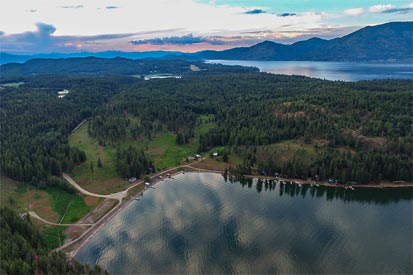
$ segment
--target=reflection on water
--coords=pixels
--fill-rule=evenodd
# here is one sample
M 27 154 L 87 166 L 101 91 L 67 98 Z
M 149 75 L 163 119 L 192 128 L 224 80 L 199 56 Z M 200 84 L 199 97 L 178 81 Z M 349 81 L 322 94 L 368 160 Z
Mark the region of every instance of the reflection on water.
M 282 185 L 267 181 L 226 182 L 221 175 L 207 173 L 187 173 L 157 184 L 155 189 L 147 190 L 141 200 L 132 202 L 129 206 L 107 224 L 76 256 L 79 261 L 92 264 L 98 263 L 113 273 L 119 274 L 144 273 L 412 273 L 412 189 L 371 190 L 367 189 L 353 191 L 344 189 L 289 185 Z
M 296 75 L 300 75 L 322 79 L 333 80 L 354 81 L 376 79 L 413 79 L 413 63 L 395 63 L 373 62 L 329 62 L 307 61 L 252 61 L 230 60 L 210 60 L 209 63 L 218 63 L 226 65 L 238 65 L 256 67 L 261 70 L 259 71 L 277 74 Z

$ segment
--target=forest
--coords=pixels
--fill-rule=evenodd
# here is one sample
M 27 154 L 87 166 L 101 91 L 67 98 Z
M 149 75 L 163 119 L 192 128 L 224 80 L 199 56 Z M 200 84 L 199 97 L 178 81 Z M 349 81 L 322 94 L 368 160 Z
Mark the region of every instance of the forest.
M 225 163 L 236 157 L 237 163 L 225 170 L 225 175 L 243 176 L 249 174 L 259 174 L 356 184 L 372 183 L 386 181 L 412 181 L 413 153 L 412 81 L 386 80 L 352 82 L 328 81 L 303 77 L 259 73 L 254 69 L 229 68 L 225 66 L 206 65 L 198 71 L 188 70 L 189 62 L 145 62 L 142 72 L 147 73 L 158 65 L 161 70 L 179 66 L 173 70 L 184 73 L 181 79 L 154 79 L 146 81 L 141 77 L 126 75 L 135 70 L 135 63 L 119 59 L 107 61 L 107 67 L 97 66 L 103 61 L 93 59 L 90 64 L 83 64 L 79 61 L 47 61 L 51 68 L 59 68 L 56 75 L 48 71 L 38 74 L 31 74 L 40 61 L 10 66 L 7 74 L 0 79 L 0 130 L 0 175 L 41 188 L 55 188 L 74 193 L 73 187 L 62 180 L 56 180 L 65 172 L 69 173 L 82 165 L 90 166 L 90 176 L 94 173 L 94 159 L 88 159 L 86 152 L 69 142 L 69 136 L 79 123 L 87 122 L 83 131 L 85 137 L 92 139 L 101 150 L 108 148 L 113 156 L 113 170 L 120 180 L 147 175 L 188 159 L 188 152 L 210 155 L 217 150 Z M 28 217 L 23 217 L 4 207 L 0 209 L 1 219 L 1 250 L 9 253 L 1 253 L 0 272 L 7 274 L 94 274 L 105 273 L 98 267 L 88 267 L 66 258 L 64 254 L 49 251 L 39 232 Z M 148 144 L 159 137 L 157 142 L 151 143 L 151 152 L 165 150 L 161 142 L 175 143 L 181 151 L 171 151 L 167 154 L 171 159 L 162 163 L 158 168 L 148 152 Z M 97 158 L 96 172 L 108 165 Z M 106 74 L 115 65 L 117 74 Z M 72 65 L 83 65 L 73 72 Z M 267 189 L 267 182 L 256 190 Z
M 411 81 L 393 80 L 362 81 L 353 83 L 327 81 L 294 76 L 285 76 L 260 73 L 227 73 L 220 75 L 207 75 L 197 74 L 178 79 L 167 79 L 146 81 L 126 76 L 63 76 L 45 75 L 27 78 L 23 85 L 16 87 L 3 87 L 1 91 L 1 117 L 0 122 L 1 154 L 0 159 L 1 173 L 14 179 L 43 185 L 51 175 L 58 175 L 87 160 L 84 152 L 68 145 L 67 138 L 73 128 L 84 119 L 89 119 L 88 133 L 102 145 L 120 146 L 125 142 L 134 143 L 128 150 L 117 149 L 116 169 L 121 177 L 139 176 L 154 170 L 153 164 L 143 152 L 139 144 L 163 132 L 176 134 L 176 144 L 185 144 L 193 139 L 197 118 L 205 114 L 212 118 L 214 126 L 199 137 L 198 152 L 206 152 L 218 146 L 224 146 L 228 152 L 235 153 L 242 158 L 242 164 L 237 168 L 244 173 L 253 171 L 271 175 L 276 173 L 289 177 L 311 178 L 321 180 L 334 179 L 335 181 L 365 183 L 384 181 L 412 181 L 412 166 L 413 136 L 411 131 L 412 119 L 412 94 Z M 272 145 L 288 140 L 314 145 L 317 149 L 310 161 L 304 161 L 298 150 L 289 160 L 279 162 L 272 157 Z M 61 89 L 67 89 L 71 92 L 63 98 L 57 98 L 57 92 Z
M 92 267 L 81 264 L 73 259 L 67 259 L 65 254 L 61 252 L 50 252 L 38 230 L 32 223 L 29 216 L 20 216 L 9 208 L 3 206 L 0 210 L 0 225 L 1 230 L 0 239 L 1 248 L 0 261 L 0 273 L 3 274 L 108 274 L 98 266 Z

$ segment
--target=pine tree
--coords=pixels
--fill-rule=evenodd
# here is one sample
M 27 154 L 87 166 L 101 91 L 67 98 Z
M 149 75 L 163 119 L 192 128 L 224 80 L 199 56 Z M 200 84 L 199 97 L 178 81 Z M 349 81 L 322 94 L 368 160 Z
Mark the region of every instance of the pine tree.
M 98 168 L 102 168 L 103 167 L 100 157 L 99 157 L 97 161 L 97 166 Z

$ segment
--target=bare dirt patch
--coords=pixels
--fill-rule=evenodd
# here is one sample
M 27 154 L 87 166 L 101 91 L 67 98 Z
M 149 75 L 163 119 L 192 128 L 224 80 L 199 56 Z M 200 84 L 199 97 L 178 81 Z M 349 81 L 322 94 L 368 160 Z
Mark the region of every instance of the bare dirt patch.
M 386 143 L 386 139 L 382 137 L 368 137 L 363 135 L 358 131 L 357 131 L 350 129 L 344 129 L 343 132 L 344 134 L 351 135 L 354 139 L 358 140 L 362 143 L 366 145 L 370 146 L 374 148 L 382 148 Z
M 49 221 L 56 222 L 58 221 L 59 217 L 59 215 L 52 209 L 51 202 L 48 195 L 46 191 L 40 190 L 31 190 L 29 191 L 23 195 L 22 200 L 28 203 L 28 206 L 29 210 L 36 212 L 39 216 Z
M 84 199 L 85 202 L 87 206 L 91 207 L 96 205 L 99 201 L 100 199 L 96 197 L 89 196 L 85 196 Z
M 104 180 L 92 180 L 85 178 L 78 181 L 79 185 L 83 188 L 91 192 L 99 194 L 104 194 L 104 195 L 112 193 L 115 193 L 124 190 L 127 186 L 127 184 L 125 180 L 120 178 L 121 177 L 114 177 L 116 178 L 112 178 Z
M 227 168 L 228 170 L 231 166 L 234 168 L 238 165 L 231 163 L 228 162 L 228 163 L 216 161 L 217 160 L 210 158 L 208 158 L 196 163 L 195 163 L 191 165 L 192 167 L 197 168 L 211 170 L 216 170 L 223 171 Z

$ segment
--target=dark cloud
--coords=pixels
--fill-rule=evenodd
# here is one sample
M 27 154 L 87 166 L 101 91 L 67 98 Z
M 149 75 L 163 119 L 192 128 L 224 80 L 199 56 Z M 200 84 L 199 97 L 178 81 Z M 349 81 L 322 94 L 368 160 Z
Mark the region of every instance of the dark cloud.
M 65 52 L 70 51 L 76 51 L 80 50 L 75 47 L 76 44 L 97 44 L 97 41 L 119 39 L 129 37 L 135 34 L 132 33 L 120 34 L 108 34 L 89 36 L 57 36 L 53 35 L 57 29 L 52 25 L 41 23 L 36 23 L 37 31 L 26 32 L 15 34 L 4 34 L 4 32 L 0 32 L 0 43 L 4 52 L 17 53 L 21 52 L 24 53 L 39 53 L 57 51 Z
M 412 12 L 413 10 L 413 8 L 409 7 L 405 7 L 407 8 L 392 8 L 381 11 L 380 13 L 405 13 Z
M 278 16 L 284 17 L 295 16 L 298 14 L 294 13 L 280 13 L 282 14 L 278 14 Z
M 246 14 L 252 14 L 250 15 L 257 14 L 262 14 L 267 12 L 261 9 L 252 9 L 254 10 L 250 10 L 243 13 Z
M 85 7 L 82 5 L 69 5 L 67 6 L 60 6 L 61 8 L 68 9 L 77 9 Z
M 191 34 L 186 35 L 182 36 L 177 36 L 161 38 L 148 39 L 138 40 L 132 40 L 131 43 L 135 45 L 151 44 L 152 45 L 185 45 L 192 44 L 205 43 L 209 43 L 215 45 L 221 45 L 225 43 L 218 38 L 220 37 L 211 37 L 207 38 L 201 37 L 195 37 Z
M 104 8 L 109 9 L 116 9 L 120 7 L 116 6 L 107 6 Z

